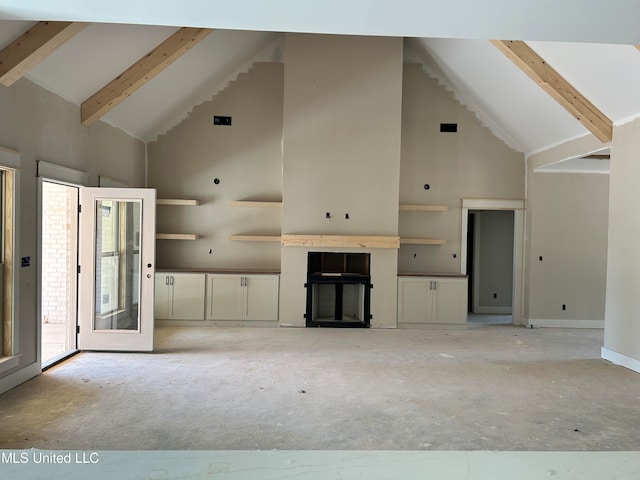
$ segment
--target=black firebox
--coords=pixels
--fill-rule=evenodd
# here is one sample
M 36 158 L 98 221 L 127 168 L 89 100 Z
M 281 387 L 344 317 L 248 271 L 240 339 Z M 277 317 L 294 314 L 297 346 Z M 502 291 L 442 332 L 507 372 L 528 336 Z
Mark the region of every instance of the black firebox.
M 306 309 L 306 327 L 352 327 L 368 328 L 370 324 L 370 293 L 372 287 L 370 273 L 370 254 L 359 253 L 309 252 L 308 256 Z

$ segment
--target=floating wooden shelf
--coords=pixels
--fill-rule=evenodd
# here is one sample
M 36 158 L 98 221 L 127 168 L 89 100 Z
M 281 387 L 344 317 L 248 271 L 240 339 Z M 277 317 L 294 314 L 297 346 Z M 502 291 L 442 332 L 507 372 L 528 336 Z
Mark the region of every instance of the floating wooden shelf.
M 275 235 L 232 235 L 228 238 L 233 241 L 239 241 L 260 242 L 280 242 L 282 237 Z
M 178 234 L 160 233 L 156 233 L 156 240 L 197 240 L 199 237 L 195 234 Z
M 187 206 L 195 206 L 199 205 L 199 201 L 194 199 L 162 199 L 158 198 L 160 199 L 156 199 L 156 205 L 166 205 Z
M 282 235 L 282 245 L 294 247 L 333 247 L 356 248 L 386 248 L 395 249 L 399 248 L 399 237 L 393 236 L 355 236 L 333 235 Z
M 282 208 L 282 201 L 230 201 L 228 205 L 235 207 L 244 207 L 265 208 Z
M 448 211 L 448 206 L 444 205 L 428 205 L 406 204 L 402 204 L 398 206 L 400 211 Z
M 400 238 L 400 244 L 406 244 L 429 245 L 443 245 L 447 243 L 447 239 L 427 238 Z

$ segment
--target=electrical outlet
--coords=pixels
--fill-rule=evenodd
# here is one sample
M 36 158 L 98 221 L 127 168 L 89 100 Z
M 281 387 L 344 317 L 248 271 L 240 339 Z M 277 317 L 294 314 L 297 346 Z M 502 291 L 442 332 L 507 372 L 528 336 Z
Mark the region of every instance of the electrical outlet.
M 566 309 L 566 304 L 562 304 L 562 310 L 565 311 Z

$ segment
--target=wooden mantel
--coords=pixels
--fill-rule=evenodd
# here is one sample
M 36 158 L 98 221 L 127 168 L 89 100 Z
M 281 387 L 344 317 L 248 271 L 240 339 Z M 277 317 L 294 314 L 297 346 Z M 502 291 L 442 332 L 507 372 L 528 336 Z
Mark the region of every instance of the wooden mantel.
M 400 239 L 396 236 L 358 236 L 336 235 L 281 235 L 281 242 L 282 246 L 293 247 L 318 247 L 359 248 L 373 248 L 398 249 L 400 245 Z

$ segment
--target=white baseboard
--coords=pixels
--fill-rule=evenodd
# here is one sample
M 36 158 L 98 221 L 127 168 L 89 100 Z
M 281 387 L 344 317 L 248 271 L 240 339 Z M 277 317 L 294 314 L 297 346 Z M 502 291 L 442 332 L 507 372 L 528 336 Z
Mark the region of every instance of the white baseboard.
M 498 315 L 507 314 L 512 314 L 512 307 L 488 306 L 477 306 L 472 313 L 483 314 L 494 314 Z
M 34 363 L 23 368 L 14 373 L 0 379 L 0 394 L 1 394 L 15 387 L 40 374 L 41 374 L 41 365 L 37 362 Z
M 577 320 L 565 319 L 528 319 L 528 326 L 538 327 L 559 328 L 589 328 L 600 329 L 604 328 L 604 320 L 583 320 L 575 319 Z
M 601 357 L 606 360 L 634 371 L 640 373 L 640 360 L 636 359 L 603 347 L 601 349 Z

